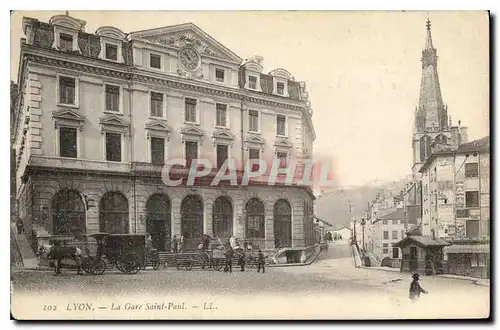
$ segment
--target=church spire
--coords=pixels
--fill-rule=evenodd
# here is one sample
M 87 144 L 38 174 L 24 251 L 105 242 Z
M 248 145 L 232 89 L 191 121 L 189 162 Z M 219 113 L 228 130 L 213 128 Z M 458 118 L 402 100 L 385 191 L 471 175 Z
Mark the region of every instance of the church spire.
M 431 23 L 429 19 L 427 19 L 426 24 L 427 29 L 427 33 L 425 47 L 426 50 L 430 50 L 434 48 L 433 46 L 431 32 Z
M 448 121 L 447 110 L 442 99 L 438 74 L 437 69 L 437 51 L 434 47 L 431 35 L 431 22 L 427 18 L 426 25 L 426 37 L 425 46 L 422 52 L 422 77 L 421 82 L 419 104 L 417 109 L 417 113 L 415 117 L 415 126 L 416 130 L 422 132 L 431 129 L 442 128 L 447 127 Z

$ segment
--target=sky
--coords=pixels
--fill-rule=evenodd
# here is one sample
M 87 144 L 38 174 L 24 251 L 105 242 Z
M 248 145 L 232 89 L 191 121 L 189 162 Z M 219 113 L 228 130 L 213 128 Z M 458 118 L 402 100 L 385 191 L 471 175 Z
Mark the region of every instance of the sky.
M 410 174 L 412 163 L 411 136 L 414 110 L 418 103 L 421 74 L 421 54 L 425 41 L 427 17 L 431 20 L 433 42 L 438 54 L 438 71 L 443 98 L 454 123 L 460 122 L 468 128 L 469 140 L 489 136 L 489 24 L 487 13 L 467 11 L 457 12 L 446 11 L 416 12 L 340 12 L 328 11 L 236 12 L 100 11 L 70 11 L 70 16 L 87 21 L 86 32 L 94 32 L 100 26 L 114 26 L 126 32 L 192 22 L 244 59 L 254 55 L 263 56 L 264 73 L 280 67 L 286 69 L 299 81 L 305 81 L 314 113 L 312 118 L 316 134 L 314 157 L 332 159 L 336 182 L 342 186 L 362 185 L 376 180 L 383 181 L 396 180 Z M 48 22 L 51 16 L 65 11 L 18 11 L 11 14 L 11 79 L 17 81 L 19 54 L 19 39 L 23 37 L 21 21 L 24 15 Z

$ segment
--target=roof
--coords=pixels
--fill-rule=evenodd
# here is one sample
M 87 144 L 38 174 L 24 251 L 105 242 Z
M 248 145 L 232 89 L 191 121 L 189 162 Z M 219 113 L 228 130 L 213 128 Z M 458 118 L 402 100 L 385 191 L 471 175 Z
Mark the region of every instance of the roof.
M 331 227 L 332 227 L 334 226 L 330 223 L 316 216 L 314 216 L 315 220 L 316 218 L 317 220 L 322 222 Z
M 439 247 L 448 246 L 451 244 L 441 239 L 434 239 L 430 237 L 417 235 L 413 235 L 415 236 L 407 236 L 403 239 L 400 241 L 393 244 L 394 247 L 399 247 L 403 248 L 411 244 L 415 244 L 422 247 Z
M 395 211 L 380 217 L 376 219 L 373 223 L 376 223 L 382 220 L 397 220 L 404 219 L 405 217 L 405 212 L 404 208 L 400 208 Z
M 489 152 L 490 150 L 490 138 L 491 137 L 487 136 L 480 139 L 475 140 L 470 142 L 459 145 L 458 150 L 457 148 L 456 153 L 477 152 Z
M 488 136 L 483 138 L 466 143 L 459 145 L 457 149 L 454 151 L 449 150 L 445 150 L 433 153 L 427 158 L 422 166 L 418 172 L 423 173 L 425 170 L 432 162 L 436 157 L 444 155 L 450 155 L 467 153 L 472 152 L 490 152 L 490 137 Z

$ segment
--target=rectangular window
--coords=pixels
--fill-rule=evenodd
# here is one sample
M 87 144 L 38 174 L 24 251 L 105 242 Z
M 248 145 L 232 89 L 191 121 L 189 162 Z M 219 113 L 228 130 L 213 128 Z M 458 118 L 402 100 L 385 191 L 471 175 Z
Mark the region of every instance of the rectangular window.
M 382 223 L 383 225 L 387 225 L 388 224 L 388 220 L 383 220 Z
M 59 130 L 59 134 L 60 156 L 62 157 L 77 158 L 77 129 L 75 128 L 61 127 Z
M 277 94 L 282 95 L 284 95 L 284 83 L 280 82 L 277 82 Z
M 277 155 L 277 157 L 279 161 L 279 168 L 287 168 L 287 153 L 282 152 L 278 152 Z
M 74 105 L 75 103 L 75 87 L 76 81 L 75 83 L 75 78 L 65 77 L 60 76 L 62 77 L 59 77 L 59 102 L 62 104 L 70 104 Z
M 396 231 L 392 231 L 392 239 L 398 239 L 398 232 Z
M 119 86 L 109 85 L 105 85 L 105 91 L 106 105 L 105 103 L 106 109 L 104 110 L 119 112 L 120 87 Z
M 466 221 L 466 236 L 469 238 L 479 238 L 479 220 L 470 220 Z
M 121 162 L 121 134 L 115 133 L 111 133 L 107 132 L 106 135 L 106 160 L 109 161 Z
M 252 160 L 256 160 L 260 159 L 260 150 L 258 149 L 249 149 L 249 159 Z M 253 164 L 252 167 L 252 172 L 256 172 L 259 168 L 259 164 Z
M 187 167 L 191 167 L 191 165 L 192 161 L 198 158 L 198 146 L 197 142 L 187 141 L 185 141 L 185 149 L 186 165 Z
M 466 197 L 465 195 L 466 203 L 466 207 L 479 207 L 479 192 L 477 191 L 466 191 Z
M 392 220 L 392 223 L 393 225 L 397 225 L 398 224 L 398 220 Z
M 281 115 L 277 115 L 277 135 L 282 135 L 282 136 L 286 135 L 286 117 Z
M 59 49 L 62 51 L 71 52 L 73 49 L 73 36 L 69 35 L 68 34 L 60 33 L 59 38 Z
M 151 92 L 151 116 L 154 117 L 163 117 L 163 94 L 161 93 Z
M 385 248 L 384 248 L 382 253 L 385 255 L 389 253 L 389 249 Z
M 185 101 L 185 121 L 188 122 L 196 122 L 196 109 L 197 101 L 196 99 L 186 98 Z
M 219 170 L 228 158 L 228 146 L 226 145 L 217 145 L 217 150 L 216 148 L 217 154 L 217 167 Z
M 250 89 L 257 89 L 257 77 L 253 76 L 249 76 L 249 85 L 248 85 Z
M 155 165 L 164 165 L 165 161 L 165 139 L 163 138 L 152 137 L 150 138 L 151 148 L 151 163 Z
M 478 163 L 466 163 L 465 166 L 465 177 L 468 178 L 478 177 Z
M 215 69 L 216 81 L 220 82 L 224 82 L 225 74 L 225 73 L 223 69 L 219 69 L 217 68 Z
M 258 132 L 259 125 L 259 112 L 255 110 L 249 110 L 249 131 L 254 132 Z
M 156 54 L 150 54 L 150 67 L 152 68 L 161 69 L 161 56 Z
M 118 57 L 118 47 L 115 45 L 110 44 L 106 44 L 105 47 L 105 58 L 111 60 L 117 61 Z
M 389 232 L 387 231 L 383 231 L 383 239 L 387 240 L 388 238 L 389 240 Z
M 219 126 L 226 127 L 227 123 L 226 120 L 227 110 L 227 106 L 228 105 L 216 103 L 216 125 Z
M 397 259 L 399 258 L 399 248 L 392 248 L 393 254 L 392 258 Z

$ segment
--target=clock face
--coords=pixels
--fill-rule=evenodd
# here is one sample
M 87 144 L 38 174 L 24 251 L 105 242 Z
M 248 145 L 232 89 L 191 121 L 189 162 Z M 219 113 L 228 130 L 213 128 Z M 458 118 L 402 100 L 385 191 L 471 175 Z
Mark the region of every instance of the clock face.
M 200 57 L 199 55 L 194 49 L 190 48 L 185 48 L 180 50 L 179 54 L 179 58 L 181 63 L 184 68 L 190 71 L 195 71 L 193 70 L 199 69 L 198 68 L 200 64 Z

